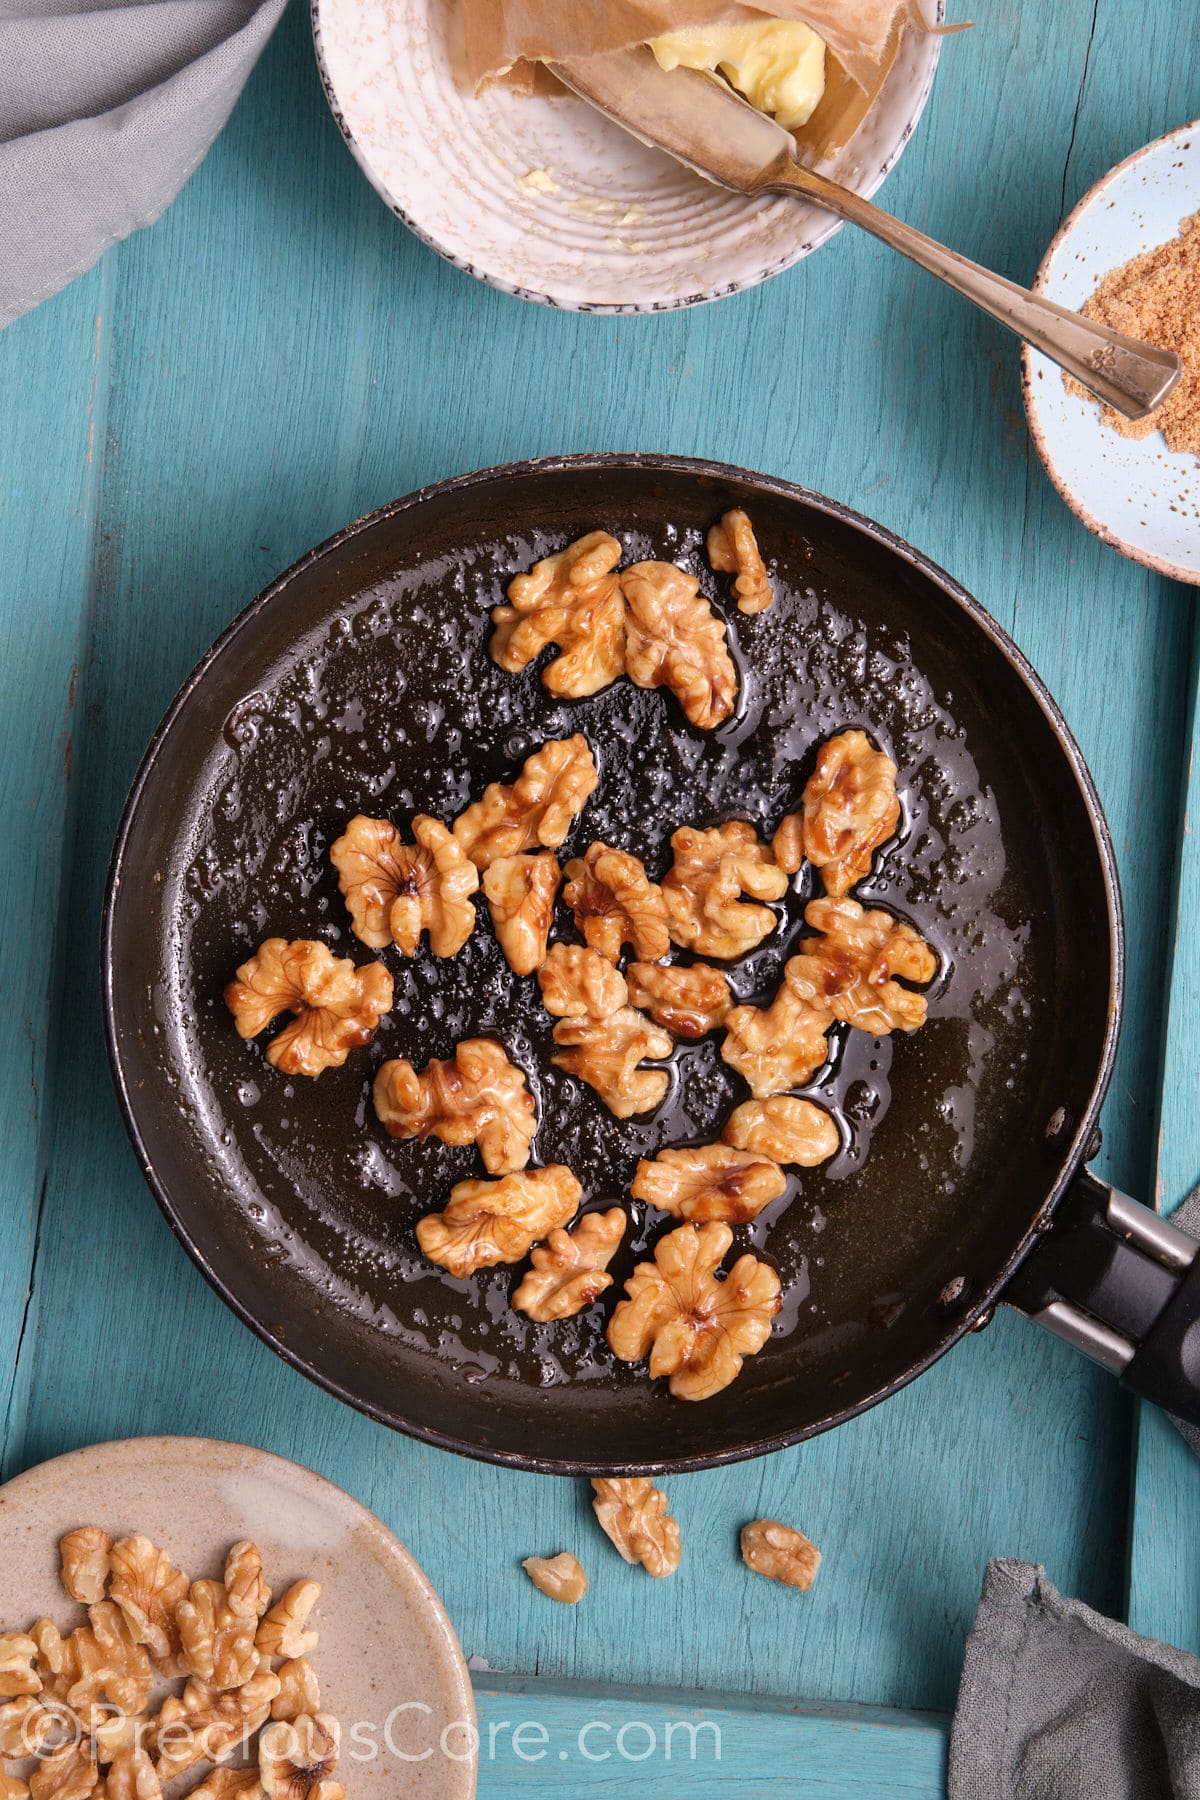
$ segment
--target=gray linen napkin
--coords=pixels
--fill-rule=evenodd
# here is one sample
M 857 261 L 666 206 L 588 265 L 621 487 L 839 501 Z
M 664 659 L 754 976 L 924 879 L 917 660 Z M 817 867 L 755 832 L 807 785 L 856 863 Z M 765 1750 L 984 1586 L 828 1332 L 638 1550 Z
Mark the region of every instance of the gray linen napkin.
M 990 1563 L 964 1662 L 950 1748 L 948 1800 L 1200 1800 L 1200 1658 L 1141 1637 L 1074 1600 L 1061 1598 L 1038 1566 L 1000 1558 Z M 1200 1238 L 1200 1188 L 1171 1215 L 1179 1227 Z M 1173 1421 L 1193 1449 L 1200 1455 L 1200 1430 L 1177 1419 Z
M 974 1628 L 968 1642 L 950 1746 L 949 1800 L 1196 1800 L 1200 1795 L 1200 1659 L 1141 1637 L 1074 1600 L 1061 1598 L 1038 1566 L 1004 1558 L 989 1563 Z
M 90 267 L 110 245 L 157 218 L 190 176 L 225 123 L 252 67 L 284 9 L 285 0 L 122 0 L 107 7 L 90 9 L 79 0 L 0 0 L 0 326 L 8 323 Z

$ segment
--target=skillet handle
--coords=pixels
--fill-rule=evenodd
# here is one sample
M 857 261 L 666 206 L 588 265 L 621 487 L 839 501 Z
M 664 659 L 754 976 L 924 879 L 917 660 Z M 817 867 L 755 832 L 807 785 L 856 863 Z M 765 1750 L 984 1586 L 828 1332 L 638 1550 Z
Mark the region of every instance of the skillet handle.
M 1118 1375 L 1124 1387 L 1200 1427 L 1200 1242 L 1085 1170 L 1080 1173 L 1056 1211 L 1051 1229 L 1026 1259 L 1005 1292 L 1004 1300 Z

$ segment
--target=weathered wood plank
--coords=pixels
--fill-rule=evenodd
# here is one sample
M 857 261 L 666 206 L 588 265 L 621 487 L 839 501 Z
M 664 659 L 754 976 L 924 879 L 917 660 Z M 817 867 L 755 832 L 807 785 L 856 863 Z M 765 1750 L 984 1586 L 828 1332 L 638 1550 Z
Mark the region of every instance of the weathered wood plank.
M 1190 626 L 1188 598 L 1105 551 L 1064 511 L 1023 436 L 1013 347 L 997 330 L 871 243 L 844 234 L 819 257 L 759 291 L 693 314 L 653 319 L 579 319 L 521 306 L 442 265 L 402 232 L 357 174 L 319 97 L 301 9 L 294 9 L 216 150 L 163 221 L 110 258 L 113 387 L 87 668 L 88 724 L 77 750 L 80 831 L 64 919 L 68 1005 L 61 1010 L 59 1100 L 36 1304 L 24 1342 L 3 1462 L 6 1471 L 86 1439 L 162 1429 L 239 1437 L 297 1457 L 353 1489 L 407 1540 L 440 1587 L 468 1651 L 505 1670 L 946 1708 L 987 1556 L 1005 1552 L 1044 1561 L 1058 1585 L 1111 1612 L 1120 1607 L 1130 1421 L 1122 1396 L 1090 1366 L 1004 1317 L 889 1406 L 822 1441 L 764 1462 L 669 1484 L 689 1552 L 672 1581 L 653 1584 L 606 1549 L 578 1487 L 479 1468 L 394 1439 L 315 1392 L 257 1345 L 210 1294 L 177 1250 L 137 1176 L 104 1075 L 93 952 L 106 857 L 125 788 L 161 708 L 210 638 L 265 579 L 346 519 L 424 480 L 519 455 L 595 447 L 680 450 L 765 467 L 862 505 L 953 569 L 1019 637 L 1058 694 L 1094 765 L 1140 922 L 1131 940 L 1130 1019 L 1107 1125 L 1106 1168 L 1136 1192 L 1149 1178 L 1167 897 L 1143 882 L 1173 834 Z M 1185 0 L 1137 18 L 1156 61 L 1123 87 L 1111 56 L 1094 102 L 1090 8 L 1003 0 L 975 33 L 949 44 L 930 115 L 885 194 L 897 211 L 997 266 L 1028 277 L 1059 216 L 1065 179 L 1082 186 L 1116 133 L 1137 142 L 1197 79 L 1168 43 L 1188 22 Z M 802 1598 L 748 1578 L 734 1554 L 736 1526 L 761 1511 L 796 1519 L 827 1554 L 819 1584 Z M 553 1609 L 524 1581 L 519 1556 L 575 1546 L 594 1577 L 586 1608 Z M 46 370 L 82 352 L 49 307 L 27 322 L 22 353 Z M 52 639 L 26 684 L 44 692 L 60 646 Z M 1104 0 L 1105 43 L 1130 15 L 1130 0 Z M 54 479 L 39 504 L 59 524 L 70 489 Z M 47 586 L 46 535 L 29 585 Z M 29 410 L 29 442 L 46 427 L 41 401 Z
M 881 1794 L 937 1800 L 944 1794 L 947 1721 L 939 1715 L 857 1707 L 787 1708 L 776 1702 L 755 1706 L 735 1696 L 562 1684 L 481 1674 L 475 1676 L 480 1764 L 480 1791 L 490 1800 L 548 1797 L 582 1789 L 597 1795 L 679 1796 L 694 1800 L 874 1800 Z
M 0 334 L 0 392 L 10 398 L 0 442 L 0 664 L 0 917 L 5 923 L 0 1078 L 0 1426 L 8 1411 L 16 1352 L 29 1324 L 31 1282 L 53 1113 L 55 1082 L 49 1037 L 60 991 L 68 919 L 60 912 L 76 714 L 76 680 L 86 629 L 94 543 L 96 479 L 103 452 L 107 367 L 104 277 L 96 273 L 47 306 L 42 315 Z
M 1200 1575 L 1193 1546 L 1200 1473 L 1195 1455 L 1164 1415 L 1150 1407 L 1140 1407 L 1136 1447 L 1130 1541 L 1129 1622 L 1138 1632 L 1200 1652 Z M 1194 1102 L 1200 1087 L 1200 975 L 1197 968 L 1197 921 L 1200 917 L 1200 761 L 1194 736 L 1200 717 L 1194 706 L 1200 679 L 1200 629 L 1198 625 L 1190 671 L 1192 688 L 1191 745 L 1181 799 L 1182 829 L 1179 834 L 1172 951 L 1162 1059 L 1162 1090 L 1155 1199 L 1160 1211 L 1170 1214 L 1200 1183 L 1200 1127 Z

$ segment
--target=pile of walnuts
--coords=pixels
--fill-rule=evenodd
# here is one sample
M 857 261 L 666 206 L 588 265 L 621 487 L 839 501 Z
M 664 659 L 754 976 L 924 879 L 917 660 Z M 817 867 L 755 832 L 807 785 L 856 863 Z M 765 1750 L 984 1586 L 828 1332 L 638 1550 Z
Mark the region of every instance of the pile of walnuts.
M 669 1148 L 638 1165 L 631 1196 L 681 1221 L 633 1272 L 606 1328 L 613 1354 L 666 1378 L 675 1397 L 700 1401 L 725 1388 L 766 1341 L 782 1299 L 776 1271 L 747 1251 L 722 1275 L 734 1232 L 786 1191 L 788 1166 L 816 1167 L 838 1151 L 839 1131 L 826 1109 L 797 1095 L 826 1063 L 834 1023 L 880 1035 L 921 1026 L 938 959 L 910 926 L 849 896 L 901 819 L 894 762 L 857 728 L 823 744 L 797 810 L 783 818 L 768 844 L 746 819 L 674 831 L 670 866 L 656 882 L 632 849 L 597 840 L 563 867 L 556 854 L 600 781 L 585 734 L 543 743 L 509 784 L 494 782 L 450 824 L 417 813 L 406 844 L 391 821 L 356 815 L 329 850 L 356 938 L 411 958 L 425 935 L 435 957 L 456 956 L 476 928 L 480 887 L 500 946 L 517 976 L 536 976 L 552 1026 L 553 1064 L 590 1086 L 618 1120 L 651 1113 L 666 1099 L 675 1042 L 721 1032 L 721 1058 L 744 1079 L 752 1097 L 734 1110 L 718 1143 Z M 625 1233 L 623 1209 L 576 1218 L 583 1192 L 566 1166 L 528 1167 L 538 1122 L 524 1073 L 493 1038 L 474 1038 L 419 1070 L 405 1058 L 384 1061 L 372 1084 L 375 1115 L 391 1137 L 477 1145 L 486 1176 L 462 1181 L 415 1229 L 424 1256 L 457 1277 L 533 1257 L 514 1294 L 513 1306 L 542 1323 L 574 1315 L 613 1284 L 606 1270 Z M 520 670 L 551 643 L 560 650 L 542 676 L 552 693 L 583 698 L 625 673 L 640 686 L 668 686 L 693 724 L 708 729 L 732 712 L 737 686 L 723 626 L 689 574 L 673 565 L 641 561 L 619 571 L 619 541 L 595 531 L 516 577 L 494 615 L 493 657 L 505 669 Z M 282 1011 L 294 1015 L 265 1051 L 275 1068 L 316 1075 L 370 1039 L 393 999 L 393 977 L 381 961 L 358 968 L 315 942 L 267 939 L 225 992 L 240 1035 L 252 1038 Z M 806 935 L 767 1006 L 737 1005 L 722 967 L 752 952 L 779 928 L 778 905 L 805 860 L 820 873 L 826 893 L 805 908 Z M 732 573 L 739 607 L 760 612 L 774 597 L 748 518 L 732 511 L 708 535 L 712 566 Z M 560 895 L 583 943 L 550 942 Z
M 87 1621 L 64 1636 L 49 1618 L 38 1619 L 26 1632 L 0 1632 L 0 1758 L 20 1763 L 36 1758 L 27 1782 L 0 1766 L 1 1800 L 160 1800 L 165 1786 L 203 1765 L 211 1765 L 188 1800 L 346 1800 L 335 1774 L 339 1748 L 339 1721 L 320 1710 L 320 1686 L 309 1656 L 319 1641 L 309 1619 L 322 1591 L 317 1581 L 297 1581 L 273 1605 L 259 1550 L 248 1540 L 229 1549 L 221 1580 L 191 1580 L 144 1535 L 114 1541 L 98 1526 L 73 1530 L 60 1542 L 61 1580 L 68 1595 L 86 1609 Z M 165 1683 L 182 1684 L 160 1698 Z

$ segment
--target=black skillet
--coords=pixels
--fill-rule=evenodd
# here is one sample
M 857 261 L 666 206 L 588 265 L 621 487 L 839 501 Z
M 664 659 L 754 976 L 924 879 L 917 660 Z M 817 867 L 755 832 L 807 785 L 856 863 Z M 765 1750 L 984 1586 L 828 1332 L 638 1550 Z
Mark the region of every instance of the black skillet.
M 1052 700 L 1015 647 L 967 593 L 910 547 L 842 506 L 783 482 L 688 459 L 618 455 L 557 459 L 464 476 L 395 502 L 311 552 L 242 613 L 190 678 L 160 728 L 136 778 L 114 853 L 103 938 L 109 1046 L 126 1121 L 148 1180 L 182 1244 L 231 1307 L 286 1359 L 341 1398 L 430 1443 L 531 1469 L 564 1472 L 700 1467 L 768 1451 L 834 1425 L 897 1390 L 1005 1298 L 1121 1371 L 1128 1385 L 1198 1419 L 1195 1244 L 1082 1169 L 1113 1062 L 1122 993 L 1122 930 L 1112 848 L 1089 773 Z M 542 740 L 584 730 L 599 759 L 602 781 L 563 854 L 599 838 L 635 850 L 659 876 L 674 826 L 744 816 L 768 833 L 797 798 L 820 740 L 849 725 L 863 725 L 900 765 L 905 817 L 860 895 L 913 920 L 942 961 L 922 1031 L 882 1042 L 844 1033 L 815 1088 L 841 1119 L 844 1150 L 735 1235 L 779 1268 L 787 1300 L 771 1340 L 728 1390 L 702 1404 L 682 1404 L 605 1349 L 603 1322 L 624 1277 L 665 1223 L 636 1205 L 611 1294 L 573 1322 L 536 1327 L 509 1309 L 512 1269 L 453 1282 L 419 1257 L 412 1224 L 476 1167 L 474 1150 L 386 1140 L 368 1105 L 372 1073 L 386 1056 L 446 1056 L 461 1036 L 496 1033 L 529 1073 L 541 1119 L 534 1159 L 575 1168 L 590 1205 L 625 1197 L 636 1158 L 668 1143 L 709 1141 L 745 1090 L 708 1040 L 677 1052 L 671 1095 L 657 1116 L 619 1124 L 590 1091 L 549 1065 L 549 1027 L 534 982 L 511 976 L 485 918 L 458 959 L 385 957 L 397 977 L 397 1005 L 371 1047 L 316 1081 L 283 1078 L 234 1033 L 220 990 L 263 936 L 317 936 L 360 961 L 326 852 L 351 813 L 454 816 L 488 779 L 507 778 Z M 591 701 L 556 703 L 534 669 L 512 678 L 488 658 L 489 614 L 514 570 L 596 526 L 620 535 L 629 554 L 685 561 L 728 620 L 742 682 L 736 717 L 708 736 L 689 729 L 671 696 L 619 683 Z M 702 556 L 704 530 L 732 503 L 747 505 L 780 591 L 770 612 L 743 618 Z M 805 871 L 772 939 L 730 975 L 742 998 L 769 996 L 800 932 L 813 872 Z

